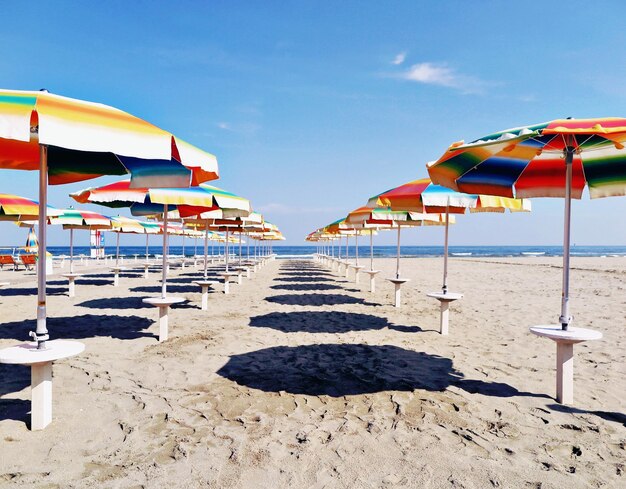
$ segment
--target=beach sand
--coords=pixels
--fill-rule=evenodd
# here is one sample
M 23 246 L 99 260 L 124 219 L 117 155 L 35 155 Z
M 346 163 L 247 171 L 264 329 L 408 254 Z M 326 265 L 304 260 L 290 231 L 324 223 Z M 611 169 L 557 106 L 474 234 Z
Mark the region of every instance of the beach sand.
M 171 311 L 169 341 L 157 343 L 156 309 L 142 305 L 141 298 L 159 294 L 158 273 L 146 281 L 138 273 L 121 279 L 121 287 L 113 288 L 107 276 L 92 276 L 78 282 L 75 299 L 66 298 L 64 281 L 51 278 L 48 325 L 53 337 L 78 339 L 87 345 L 84 354 L 54 364 L 54 421 L 45 431 L 29 432 L 30 380 L 28 368 L 0 365 L 0 487 L 52 487 L 379 488 L 411 487 L 422 488 L 577 488 L 626 486 L 626 258 L 573 258 L 571 308 L 575 324 L 603 332 L 604 339 L 575 346 L 575 406 L 569 408 L 555 403 L 555 345 L 529 333 L 528 326 L 556 322 L 560 311 L 561 268 L 559 258 L 475 258 L 450 259 L 449 289 L 466 295 L 451 306 L 450 336 L 438 335 L 439 303 L 424 294 L 441 288 L 442 259 L 403 259 L 401 274 L 411 279 L 403 290 L 403 308 L 392 307 L 392 286 L 382 278 L 392 276 L 394 259 L 375 259 L 375 268 L 382 270 L 375 294 L 369 294 L 365 275 L 357 286 L 311 260 L 276 260 L 225 296 L 219 287 L 209 297 L 209 311 L 201 311 L 192 269 L 173 270 L 170 291 L 189 300 Z M 35 316 L 34 277 L 0 291 L 0 348 L 25 339 Z M 2 272 L 0 281 L 11 277 L 11 272 Z

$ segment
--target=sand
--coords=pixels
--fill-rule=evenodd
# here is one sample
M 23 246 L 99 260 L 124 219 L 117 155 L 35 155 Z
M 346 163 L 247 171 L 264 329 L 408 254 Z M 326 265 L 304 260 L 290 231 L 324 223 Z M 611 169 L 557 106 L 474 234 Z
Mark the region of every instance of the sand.
M 169 341 L 157 343 L 156 309 L 141 304 L 141 299 L 159 292 L 156 272 L 146 281 L 138 273 L 124 276 L 118 289 L 111 286 L 110 276 L 95 275 L 78 282 L 75 299 L 66 298 L 64 281 L 53 277 L 49 289 L 49 328 L 53 337 L 78 339 L 87 345 L 84 354 L 54 364 L 54 422 L 43 432 L 29 432 L 30 381 L 28 368 L 0 365 L 0 487 L 53 487 L 378 488 L 412 487 L 421 488 L 577 488 L 626 486 L 626 327 L 626 258 L 573 258 L 571 305 L 576 324 L 602 331 L 605 339 L 575 346 L 575 407 L 565 407 L 555 403 L 555 344 L 529 334 L 528 326 L 555 322 L 559 313 L 561 271 L 558 258 L 451 259 L 449 289 L 466 295 L 451 307 L 449 337 L 438 335 L 438 303 L 424 294 L 441 288 L 441 259 L 404 259 L 402 273 L 411 280 L 404 289 L 402 309 L 392 307 L 392 286 L 382 278 L 393 274 L 394 260 L 375 260 L 375 267 L 382 270 L 375 295 L 368 292 L 366 276 L 358 286 L 310 260 L 276 260 L 226 296 L 219 289 L 209 295 L 209 311 L 201 311 L 199 288 L 191 284 L 193 270 L 173 270 L 170 291 L 189 300 L 171 311 Z M 34 277 L 22 277 L 22 282 L 0 292 L 0 348 L 25 339 L 35 314 Z M 14 272 L 1 272 L 0 279 L 16 281 Z

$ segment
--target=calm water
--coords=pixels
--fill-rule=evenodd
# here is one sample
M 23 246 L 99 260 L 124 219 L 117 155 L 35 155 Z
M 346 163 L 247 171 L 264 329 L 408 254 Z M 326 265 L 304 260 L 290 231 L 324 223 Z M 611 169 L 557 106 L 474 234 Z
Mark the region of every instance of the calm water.
M 539 256 L 562 256 L 562 247 L 558 246 L 449 246 L 451 256 L 484 257 L 499 257 L 532 256 L 532 254 L 542 254 Z M 596 257 L 601 256 L 626 256 L 626 246 L 573 246 L 571 252 L 572 256 Z M 436 257 L 443 255 L 443 246 L 401 246 L 401 256 L 410 257 Z M 316 252 L 316 246 L 274 246 L 274 252 L 282 258 L 303 257 L 309 257 Z M 374 246 L 374 257 L 393 257 L 396 253 L 396 246 Z M 145 247 L 139 246 L 120 246 L 120 255 L 130 256 L 145 253 Z M 49 247 L 48 250 L 54 255 L 69 255 L 69 247 Z M 89 255 L 90 251 L 89 247 L 75 246 L 74 251 L 75 255 L 85 254 Z M 359 246 L 359 256 L 368 257 L 370 252 L 369 246 Z M 170 246 L 170 253 L 174 255 L 182 255 L 182 246 Z M 162 254 L 162 246 L 151 246 L 149 250 L 150 254 Z M 189 256 L 193 255 L 194 249 L 193 245 L 185 247 L 185 254 Z M 115 254 L 115 246 L 106 246 L 106 254 Z M 355 252 L 354 246 L 349 247 L 349 256 L 354 256 Z M 237 254 L 238 246 L 232 246 L 230 251 Z M 198 254 L 202 254 L 202 247 L 199 242 L 197 249 Z M 7 248 L 0 250 L 0 254 L 10 252 Z M 246 247 L 244 246 L 242 255 L 246 255 Z M 342 247 L 342 257 L 345 252 L 345 247 Z M 218 253 L 217 245 L 213 250 Z M 209 254 L 212 249 L 209 245 Z

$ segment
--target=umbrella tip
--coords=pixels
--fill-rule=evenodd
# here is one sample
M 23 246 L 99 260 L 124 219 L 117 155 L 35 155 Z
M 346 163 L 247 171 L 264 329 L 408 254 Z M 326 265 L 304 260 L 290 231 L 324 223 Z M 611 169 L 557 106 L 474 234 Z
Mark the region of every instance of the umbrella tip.
M 570 120 L 574 118 L 570 116 L 566 118 L 566 120 Z
M 42 88 L 38 91 L 42 92 L 49 93 L 49 90 L 45 88 Z

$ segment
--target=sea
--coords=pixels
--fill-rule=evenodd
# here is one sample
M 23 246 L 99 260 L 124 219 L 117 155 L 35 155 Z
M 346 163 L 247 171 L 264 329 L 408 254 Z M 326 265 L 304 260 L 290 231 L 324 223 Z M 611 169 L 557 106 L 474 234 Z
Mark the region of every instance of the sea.
M 460 258 L 467 257 L 507 257 L 562 256 L 562 246 L 449 246 L 449 256 Z M 591 257 L 626 256 L 626 246 L 583 246 L 577 245 L 571 247 L 571 256 Z M 273 250 L 279 258 L 310 258 L 318 249 L 314 246 L 274 246 Z M 443 246 L 401 246 L 401 257 L 438 257 L 443 256 Z M 396 257 L 396 246 L 374 246 L 373 252 L 375 257 Z M 120 246 L 120 255 L 124 256 L 145 255 L 145 246 Z M 49 246 L 48 251 L 54 255 L 69 255 L 69 246 Z M 83 246 L 74 246 L 74 255 L 90 255 L 90 248 Z M 368 257 L 370 253 L 370 246 L 359 246 L 358 252 L 360 257 Z M 162 255 L 162 246 L 149 246 L 149 255 Z M 170 246 L 170 255 L 182 256 L 183 250 L 181 246 Z M 194 256 L 194 244 L 186 246 L 184 251 L 186 256 Z M 0 247 L 0 254 L 8 254 L 17 247 Z M 114 255 L 116 250 L 114 246 L 105 246 L 106 255 Z M 349 246 L 349 257 L 355 257 L 355 246 Z M 231 253 L 238 254 L 238 245 L 231 246 Z M 198 255 L 202 254 L 203 249 L 200 242 L 196 249 Z M 246 246 L 244 245 L 242 254 L 246 256 Z M 346 248 L 342 247 L 342 257 Z M 214 251 L 217 255 L 217 246 Z

